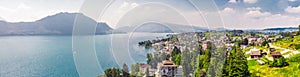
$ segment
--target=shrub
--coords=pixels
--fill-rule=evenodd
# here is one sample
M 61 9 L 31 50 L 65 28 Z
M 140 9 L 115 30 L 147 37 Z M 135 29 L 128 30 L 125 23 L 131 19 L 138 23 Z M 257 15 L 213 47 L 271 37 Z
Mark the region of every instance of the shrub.
M 300 62 L 300 54 L 297 54 L 293 56 L 288 60 L 291 62 Z
M 269 66 L 270 67 L 283 67 L 288 65 L 288 64 L 285 59 L 284 57 L 281 57 L 277 60 L 275 60 L 272 62 L 271 63 Z

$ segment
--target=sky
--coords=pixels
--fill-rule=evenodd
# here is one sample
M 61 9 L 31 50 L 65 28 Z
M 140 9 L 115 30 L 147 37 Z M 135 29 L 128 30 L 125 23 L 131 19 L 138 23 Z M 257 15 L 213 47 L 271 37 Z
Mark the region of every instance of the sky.
M 218 14 L 221 16 L 219 18 L 223 21 L 222 25 L 226 28 L 231 29 L 259 29 L 273 27 L 295 27 L 300 24 L 300 0 L 214 0 L 215 4 L 218 10 L 213 12 Z M 141 12 L 137 12 L 144 14 L 148 13 L 154 17 L 166 16 L 171 15 L 175 15 L 179 14 L 188 21 L 188 24 L 207 27 L 206 22 L 204 17 L 206 10 L 201 10 L 200 12 L 204 14 L 199 14 L 199 11 L 187 0 L 115 0 L 107 9 L 103 14 L 103 18 L 99 19 L 94 19 L 100 22 L 105 22 L 113 28 L 119 27 L 118 23 L 121 22 L 120 20 L 125 17 L 130 13 L 134 11 L 143 11 Z M 0 5 L 0 20 L 4 20 L 10 22 L 26 22 L 35 21 L 47 16 L 55 14 L 61 12 L 80 12 L 82 5 L 86 0 L 1 0 Z M 172 16 L 168 19 L 164 19 L 169 23 L 182 24 L 186 24 L 186 22 L 173 21 Z M 157 5 L 168 6 L 159 8 L 152 5 L 153 3 Z M 164 12 L 165 10 L 170 10 L 167 15 Z M 177 13 L 170 14 L 172 10 Z M 144 8 L 146 9 L 135 10 L 138 8 Z M 212 8 L 210 5 L 205 8 Z M 126 21 L 136 21 L 130 19 Z M 147 9 L 145 8 L 150 8 L 151 10 Z M 212 11 L 207 13 L 213 13 Z M 136 15 L 142 15 L 138 14 Z

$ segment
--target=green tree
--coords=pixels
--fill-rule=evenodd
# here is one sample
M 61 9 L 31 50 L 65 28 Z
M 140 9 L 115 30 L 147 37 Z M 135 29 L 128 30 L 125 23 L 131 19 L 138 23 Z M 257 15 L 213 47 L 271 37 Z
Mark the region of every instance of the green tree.
M 205 75 L 205 71 L 206 70 L 202 69 L 203 68 L 203 64 L 202 59 L 205 59 L 202 57 L 206 55 L 198 55 L 196 59 L 196 68 L 194 72 L 195 75 L 193 76 L 198 77 L 204 77 Z
M 300 23 L 298 26 L 299 31 L 298 29 L 298 34 L 300 31 Z
M 152 61 L 153 57 L 151 53 L 147 53 L 147 64 L 151 64 L 149 63 Z
M 276 60 L 276 59 L 268 66 L 270 67 L 283 67 L 288 65 L 288 63 L 286 61 L 284 57 L 280 57 L 280 58 Z
M 175 62 L 176 65 L 180 65 L 181 61 L 181 54 L 177 54 L 179 55 L 176 55 Z
M 225 66 L 226 67 L 224 67 L 222 76 L 225 77 L 242 77 L 249 76 L 249 74 L 247 62 L 246 58 L 244 54 L 240 48 L 235 46 L 233 48 L 232 46 L 232 51 L 228 52 L 230 53 L 228 57 L 226 59 L 225 64 L 224 62 Z
M 111 69 L 108 69 L 104 71 L 106 76 L 107 77 L 120 77 L 120 73 L 121 73 L 120 69 L 113 68 L 109 68 Z
M 289 61 L 292 62 L 300 62 L 300 54 L 297 54 L 289 58 Z
M 171 55 L 171 59 L 176 65 L 179 65 L 180 63 L 181 55 L 181 53 L 180 49 L 179 49 L 175 46 L 172 51 Z M 176 64 L 178 61 L 179 64 Z M 176 59 L 179 58 L 180 58 L 180 59 Z M 179 54 L 180 56 L 178 56 Z
M 172 51 L 171 56 L 171 57 L 176 56 L 176 55 L 181 53 L 180 49 L 175 46 L 174 47 Z
M 139 71 L 139 67 L 140 63 L 136 63 L 136 64 L 131 65 L 131 73 L 134 77 L 135 76 L 137 75 Z
M 268 43 L 265 39 L 262 43 L 262 46 L 266 46 Z

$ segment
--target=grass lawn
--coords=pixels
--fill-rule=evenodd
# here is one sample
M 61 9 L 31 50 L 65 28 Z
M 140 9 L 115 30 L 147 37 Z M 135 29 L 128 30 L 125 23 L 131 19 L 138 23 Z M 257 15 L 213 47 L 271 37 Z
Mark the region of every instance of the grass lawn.
M 298 62 L 289 62 L 289 66 L 284 67 L 280 68 L 272 68 L 268 66 L 270 65 L 266 64 L 264 65 L 260 65 L 254 60 L 249 60 L 248 63 L 248 67 L 250 68 L 248 68 L 252 76 L 269 77 L 296 77 L 300 76 L 300 69 L 299 67 L 300 63 Z

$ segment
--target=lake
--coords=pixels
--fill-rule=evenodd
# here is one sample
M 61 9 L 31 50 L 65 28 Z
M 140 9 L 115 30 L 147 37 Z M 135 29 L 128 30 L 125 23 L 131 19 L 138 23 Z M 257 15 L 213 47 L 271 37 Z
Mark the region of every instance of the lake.
M 73 56 L 72 47 L 72 36 L 50 36 L 0 36 L 0 77 L 79 77 L 75 64 Z M 130 59 L 126 58 L 122 58 L 125 60 L 131 60 L 126 62 L 126 63 L 130 68 L 130 64 L 137 62 L 141 62 L 146 63 L 146 54 L 153 51 L 153 50 L 138 46 L 138 42 L 146 40 L 155 39 L 160 36 L 165 36 L 167 33 L 134 33 L 132 34 L 121 34 L 99 35 L 95 35 L 95 48 L 97 57 L 100 67 L 104 70 L 108 68 L 115 67 L 121 67 L 125 62 L 119 62 L 121 58 L 117 52 L 122 52 L 122 51 L 131 53 L 129 54 Z M 103 74 L 103 72 L 98 72 L 90 75 L 91 77 Z M 124 50 L 122 46 L 126 46 L 128 50 Z M 122 37 L 130 37 L 126 39 Z M 93 72 L 95 70 L 87 70 Z

